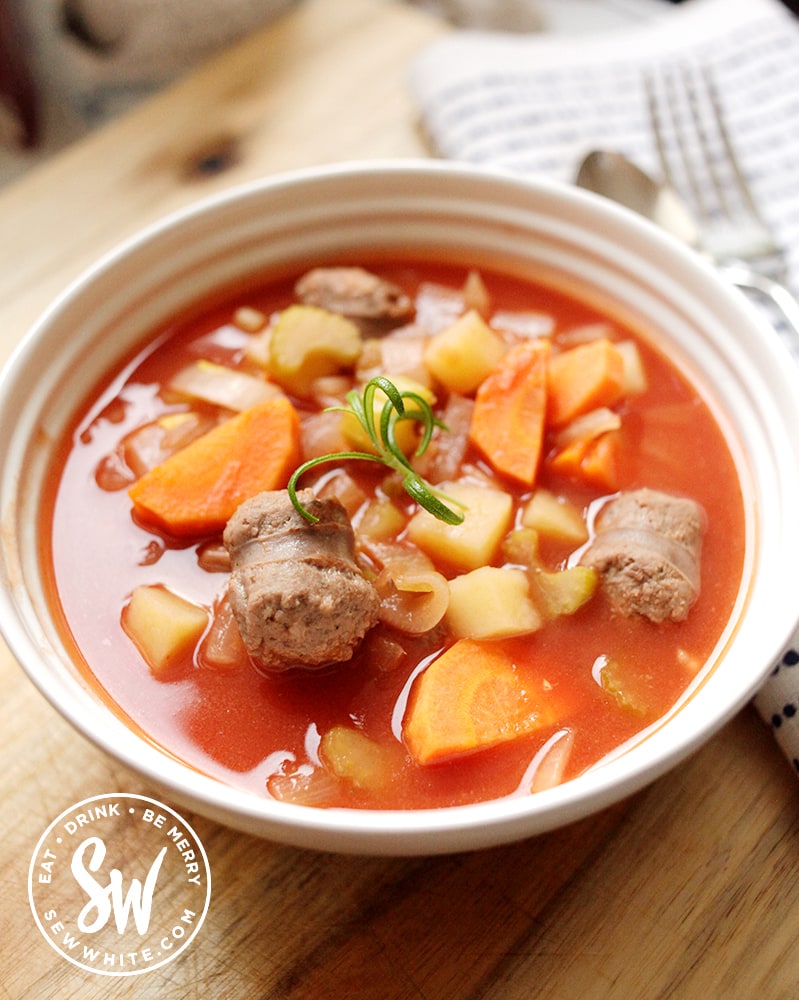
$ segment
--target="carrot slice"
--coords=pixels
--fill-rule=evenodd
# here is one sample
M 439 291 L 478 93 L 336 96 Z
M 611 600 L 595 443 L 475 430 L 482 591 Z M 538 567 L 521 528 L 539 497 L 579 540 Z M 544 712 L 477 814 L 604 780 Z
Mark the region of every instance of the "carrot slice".
M 620 441 L 617 431 L 609 431 L 595 438 L 579 439 L 571 443 L 548 460 L 548 467 L 558 474 L 596 486 L 614 490 L 618 488 L 618 468 Z
M 421 764 L 433 763 L 475 752 L 520 737 L 557 721 L 558 709 L 542 678 L 535 684 L 526 670 L 523 675 L 518 672 L 512 656 L 499 645 L 462 638 L 428 666 L 415 685 L 403 728 L 405 741 L 415 760 Z
M 624 357 L 609 339 L 601 338 L 560 353 L 551 358 L 548 370 L 548 421 L 556 427 L 567 423 L 579 415 L 601 406 L 611 406 L 621 398 L 624 384 Z
M 470 440 L 484 454 L 495 470 L 529 486 L 534 482 L 540 460 L 547 406 L 547 369 L 550 351 L 549 340 L 535 340 L 516 345 L 505 354 L 491 374 L 483 381 L 477 391 L 469 432 Z
M 620 440 L 617 432 L 611 431 L 594 440 L 589 446 L 582 462 L 582 471 L 584 479 L 591 484 L 613 490 L 618 487 L 618 465 L 620 446 Z
M 201 536 L 221 531 L 238 506 L 246 499 L 262 491 L 283 488 L 300 460 L 300 424 L 297 412 L 286 397 L 280 396 L 256 405 L 220 424 L 143 475 L 128 491 L 137 516 L 177 536 Z

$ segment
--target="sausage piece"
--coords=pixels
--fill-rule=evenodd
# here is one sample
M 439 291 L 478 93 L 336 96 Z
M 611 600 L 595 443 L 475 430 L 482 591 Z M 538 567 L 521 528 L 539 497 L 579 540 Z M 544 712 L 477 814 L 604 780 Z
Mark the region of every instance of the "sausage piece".
M 595 522 L 595 536 L 581 557 L 580 562 L 595 569 L 601 575 L 601 585 L 614 611 L 623 615 L 640 614 L 655 622 L 684 620 L 699 595 L 701 546 L 706 523 L 705 511 L 695 501 L 647 489 L 621 493 L 601 510 Z
M 342 314 L 354 321 L 373 326 L 391 327 L 411 318 L 414 311 L 413 303 L 401 288 L 360 267 L 320 267 L 308 271 L 295 284 L 295 293 L 301 302 Z
M 316 668 L 350 659 L 363 636 L 378 621 L 379 599 L 373 585 L 365 579 L 354 559 L 354 536 L 349 517 L 337 499 L 316 499 L 310 489 L 299 492 L 301 504 L 320 520 L 312 525 L 295 509 L 286 491 L 262 492 L 241 505 L 227 525 L 222 538 L 232 560 L 228 592 L 230 604 L 249 655 L 264 669 L 276 673 L 295 666 Z

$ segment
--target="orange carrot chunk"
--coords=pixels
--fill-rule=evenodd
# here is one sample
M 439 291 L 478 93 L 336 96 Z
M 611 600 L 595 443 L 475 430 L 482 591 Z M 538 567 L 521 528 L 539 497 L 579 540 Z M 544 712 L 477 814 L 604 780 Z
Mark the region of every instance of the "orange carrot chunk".
M 613 491 L 618 488 L 618 468 L 620 445 L 620 439 L 617 431 L 609 431 L 595 438 L 585 439 L 577 439 L 555 454 L 548 460 L 548 468 L 560 475 Z
M 560 353 L 551 358 L 548 370 L 548 422 L 555 426 L 562 426 L 578 416 L 600 406 L 611 406 L 621 398 L 624 384 L 624 357 L 608 339 L 601 338 Z
M 470 440 L 484 454 L 495 470 L 529 486 L 534 482 L 540 461 L 547 406 L 547 369 L 550 351 L 549 340 L 537 340 L 517 344 L 506 353 L 492 372 L 478 387 L 470 428 Z
M 418 764 L 429 764 L 472 753 L 518 738 L 557 721 L 558 709 L 543 679 L 532 680 L 526 667 L 524 675 L 519 672 L 511 656 L 498 645 L 462 638 L 429 665 L 415 683 L 403 729 L 406 745 Z
M 300 460 L 300 424 L 297 412 L 287 397 L 279 396 L 256 405 L 220 424 L 143 475 L 128 491 L 138 517 L 176 536 L 201 536 L 221 531 L 238 506 L 246 499 L 262 491 L 283 488 Z
M 588 448 L 582 462 L 582 471 L 584 479 L 590 484 L 612 490 L 618 489 L 618 467 L 620 447 L 620 440 L 618 432 L 612 431 L 598 437 Z

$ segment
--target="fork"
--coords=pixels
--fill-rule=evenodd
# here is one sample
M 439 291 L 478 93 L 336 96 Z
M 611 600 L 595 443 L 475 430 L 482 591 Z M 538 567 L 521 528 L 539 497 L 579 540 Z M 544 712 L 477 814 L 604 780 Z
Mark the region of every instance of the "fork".
M 666 66 L 659 75 L 660 87 L 654 75 L 645 77 L 648 111 L 664 181 L 675 191 L 681 191 L 696 216 L 700 234 L 698 247 L 726 279 L 738 287 L 759 292 L 775 304 L 794 334 L 799 338 L 799 302 L 786 285 L 788 275 L 785 255 L 759 211 L 740 165 L 726 125 L 717 88 L 710 72 L 704 67 L 695 66 L 678 69 Z

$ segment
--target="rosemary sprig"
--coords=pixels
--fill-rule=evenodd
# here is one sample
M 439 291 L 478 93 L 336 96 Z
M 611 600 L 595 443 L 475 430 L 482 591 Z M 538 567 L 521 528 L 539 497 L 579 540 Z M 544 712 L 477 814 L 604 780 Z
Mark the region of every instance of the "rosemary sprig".
M 435 416 L 429 403 L 420 395 L 412 391 L 400 391 L 386 376 L 378 375 L 369 380 L 361 393 L 354 389 L 346 395 L 347 406 L 328 408 L 353 413 L 375 447 L 377 454 L 359 451 L 342 451 L 310 459 L 298 467 L 292 475 L 287 485 L 289 496 L 296 510 L 312 524 L 319 520 L 302 506 L 297 496 L 297 483 L 303 474 L 322 463 L 355 459 L 381 463 L 401 475 L 403 488 L 420 506 L 445 523 L 456 525 L 463 522 L 463 514 L 451 509 L 440 494 L 415 471 L 396 441 L 396 425 L 399 420 L 413 420 L 422 424 L 422 437 L 414 455 L 421 455 L 426 450 L 436 427 L 446 430 L 446 426 Z M 380 412 L 379 421 L 375 418 L 374 396 L 379 389 L 388 397 Z

